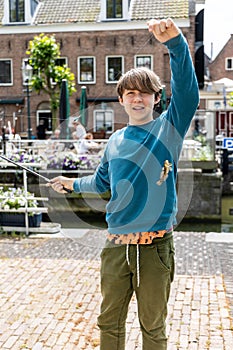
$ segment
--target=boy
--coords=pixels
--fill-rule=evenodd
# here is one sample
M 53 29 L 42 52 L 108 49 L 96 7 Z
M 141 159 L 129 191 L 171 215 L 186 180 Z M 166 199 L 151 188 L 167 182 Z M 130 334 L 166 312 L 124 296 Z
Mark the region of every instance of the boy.
M 129 302 L 134 291 L 138 304 L 138 312 L 143 341 L 143 350 L 166 350 L 167 346 L 165 324 L 170 287 L 174 274 L 174 252 L 172 232 L 176 214 L 176 182 L 177 164 L 183 141 L 199 102 L 198 87 L 187 43 L 179 29 L 171 19 L 148 21 L 148 30 L 154 34 L 155 38 L 166 45 L 169 50 L 172 74 L 172 97 L 168 110 L 154 120 L 152 115 L 154 106 L 160 99 L 162 88 L 159 78 L 150 70 L 143 68 L 132 69 L 121 77 L 117 85 L 119 101 L 129 116 L 129 124 L 124 128 L 115 132 L 109 140 L 102 160 L 94 175 L 77 179 L 71 179 L 61 176 L 52 180 L 48 185 L 60 193 L 65 193 L 64 187 L 79 192 L 97 192 L 102 193 L 110 189 L 111 197 L 106 207 L 106 218 L 108 225 L 108 232 L 106 244 L 101 253 L 101 290 L 103 299 L 98 323 L 101 333 L 101 350 L 125 350 L 125 324 Z

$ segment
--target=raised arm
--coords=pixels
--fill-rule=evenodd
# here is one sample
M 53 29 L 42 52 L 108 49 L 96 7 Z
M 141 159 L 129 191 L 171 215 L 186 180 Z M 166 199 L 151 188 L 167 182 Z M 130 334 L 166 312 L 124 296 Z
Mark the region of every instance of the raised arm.
M 173 126 L 175 126 L 180 135 L 183 137 L 187 131 L 188 128 L 198 106 L 199 100 L 199 91 L 195 72 L 187 41 L 186 40 L 180 30 L 170 18 L 165 20 L 152 20 L 148 22 L 148 30 L 153 33 L 156 39 L 162 43 L 168 48 L 170 57 L 171 77 L 171 89 L 172 93 L 171 100 L 166 115 L 167 120 L 171 122 Z

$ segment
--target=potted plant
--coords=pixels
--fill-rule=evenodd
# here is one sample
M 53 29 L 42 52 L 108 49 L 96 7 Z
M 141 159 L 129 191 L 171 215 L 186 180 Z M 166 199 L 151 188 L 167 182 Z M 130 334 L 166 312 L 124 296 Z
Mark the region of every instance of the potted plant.
M 9 188 L 0 187 L 0 209 L 2 210 L 0 213 L 0 226 L 18 226 L 22 227 L 25 226 L 25 213 L 21 212 L 17 213 L 17 210 L 21 208 L 36 208 L 38 207 L 38 203 L 36 199 L 34 199 L 34 194 L 27 192 L 25 197 L 25 192 L 23 188 L 13 188 L 9 187 Z M 28 214 L 28 221 L 30 227 L 39 227 L 42 220 L 42 213 L 31 211 Z
M 100 157 L 93 158 L 86 156 L 80 156 L 75 154 L 71 152 L 67 152 L 64 154 L 58 155 L 54 155 L 50 157 L 48 157 L 48 163 L 47 168 L 50 169 L 71 170 L 69 171 L 80 170 L 95 170 L 98 165 L 100 161 Z

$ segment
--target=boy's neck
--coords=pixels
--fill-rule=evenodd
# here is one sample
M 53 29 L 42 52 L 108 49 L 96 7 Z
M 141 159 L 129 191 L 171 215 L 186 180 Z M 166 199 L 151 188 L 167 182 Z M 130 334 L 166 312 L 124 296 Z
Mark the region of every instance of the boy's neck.
M 153 119 L 153 117 L 147 119 L 146 120 L 138 121 L 133 120 L 129 120 L 128 125 L 131 126 L 137 126 L 144 125 L 150 123 Z

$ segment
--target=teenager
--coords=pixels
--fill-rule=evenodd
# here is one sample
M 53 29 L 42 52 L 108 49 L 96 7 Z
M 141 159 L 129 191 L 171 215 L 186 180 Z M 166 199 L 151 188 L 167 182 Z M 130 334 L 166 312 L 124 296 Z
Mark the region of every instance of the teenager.
M 177 202 L 176 187 L 177 165 L 184 138 L 199 102 L 198 86 L 188 45 L 180 30 L 171 19 L 163 19 L 148 21 L 148 29 L 158 41 L 164 44 L 169 51 L 172 76 L 171 81 L 172 96 L 168 109 L 154 120 L 153 115 L 154 105 L 160 101 L 162 86 L 160 80 L 153 71 L 143 68 L 133 68 L 121 77 L 117 85 L 119 100 L 129 117 L 128 125 L 114 133 L 109 140 L 99 167 L 93 175 L 75 179 L 60 176 L 53 179 L 48 185 L 60 193 L 65 193 L 64 187 L 79 192 L 93 192 L 102 193 L 110 189 L 111 197 L 106 207 L 106 218 L 108 225 L 108 232 L 106 244 L 101 253 L 101 290 L 103 299 L 98 323 L 101 333 L 101 350 L 125 350 L 125 324 L 129 303 L 134 291 L 137 299 L 139 319 L 143 341 L 143 350 L 167 350 L 166 324 L 167 306 L 171 284 L 174 274 L 173 226 L 176 222 Z

